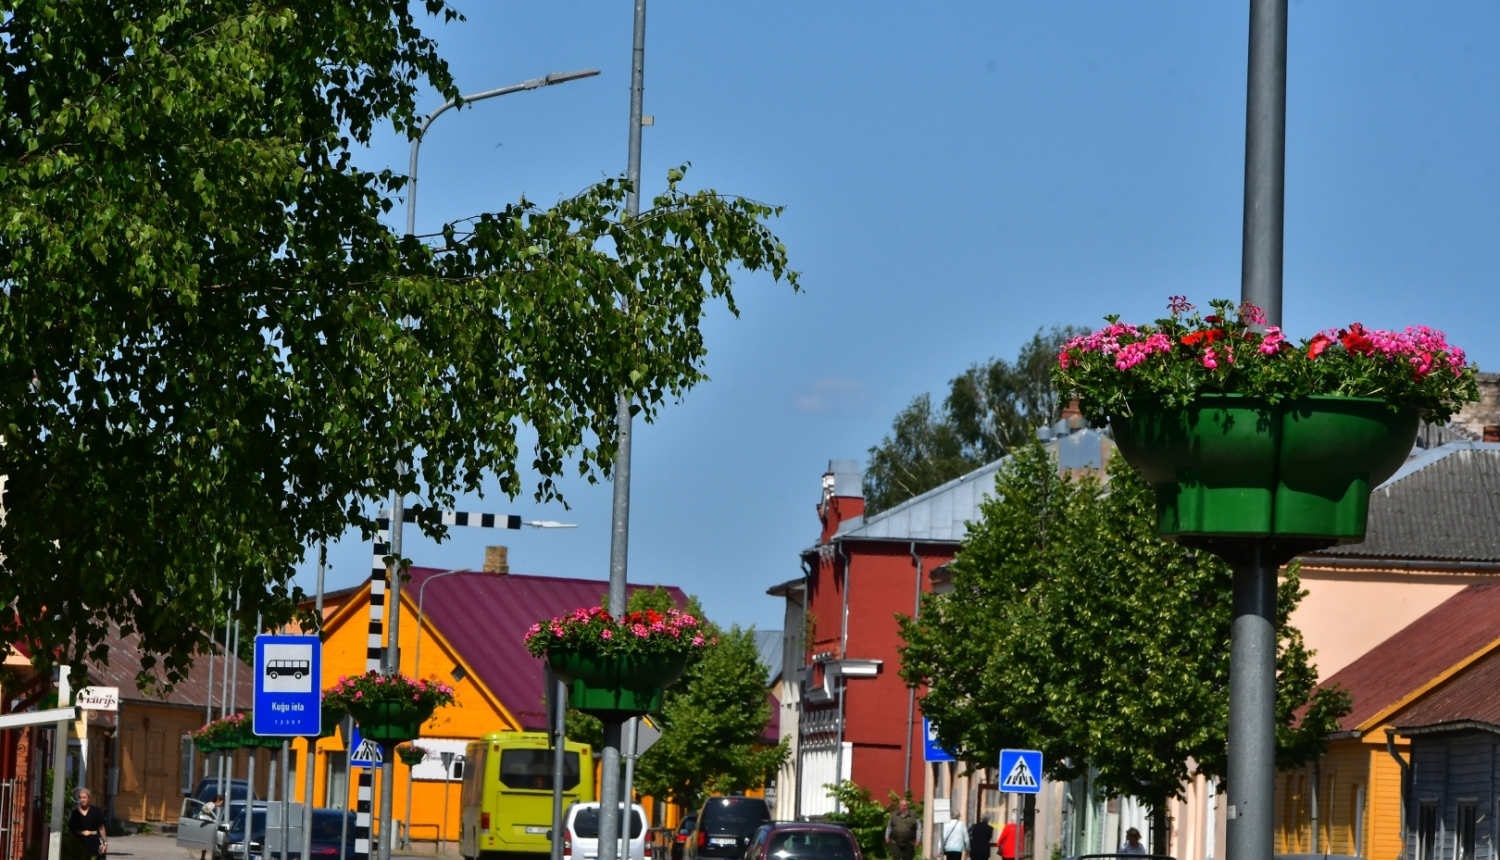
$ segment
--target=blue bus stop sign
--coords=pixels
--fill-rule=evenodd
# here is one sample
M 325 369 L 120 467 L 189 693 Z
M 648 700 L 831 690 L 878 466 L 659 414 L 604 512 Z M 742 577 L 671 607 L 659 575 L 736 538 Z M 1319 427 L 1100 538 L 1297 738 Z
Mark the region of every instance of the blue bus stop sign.
M 1001 778 L 999 791 L 1023 794 L 1039 794 L 1042 776 L 1042 754 L 1039 750 L 1001 750 L 999 762 L 999 771 Z
M 321 642 L 317 636 L 289 635 L 257 635 L 255 642 L 253 732 L 258 736 L 313 737 L 321 733 Z
M 940 746 L 938 742 L 935 730 L 928 719 L 924 716 L 923 720 L 924 736 L 924 762 L 951 762 L 956 760 L 954 756 Z

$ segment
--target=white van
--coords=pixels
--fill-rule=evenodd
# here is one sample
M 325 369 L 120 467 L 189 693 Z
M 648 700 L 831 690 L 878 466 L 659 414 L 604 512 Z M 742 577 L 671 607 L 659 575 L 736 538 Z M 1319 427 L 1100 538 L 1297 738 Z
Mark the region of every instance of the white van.
M 565 816 L 565 829 L 564 856 L 573 860 L 598 860 L 600 804 L 596 802 L 581 802 L 571 805 Z M 628 860 L 646 860 L 646 841 L 645 812 L 641 805 L 633 803 L 630 830 L 630 843 Z

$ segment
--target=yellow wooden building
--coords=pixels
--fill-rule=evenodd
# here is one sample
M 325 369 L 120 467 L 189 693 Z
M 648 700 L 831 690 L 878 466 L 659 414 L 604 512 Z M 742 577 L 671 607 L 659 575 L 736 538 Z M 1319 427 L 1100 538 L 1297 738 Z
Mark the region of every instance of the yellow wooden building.
M 1410 762 L 1410 742 L 1395 731 L 1404 714 L 1443 694 L 1449 683 L 1477 661 L 1500 648 L 1500 583 L 1467 587 L 1334 674 L 1324 685 L 1337 686 L 1351 694 L 1352 708 L 1322 759 L 1302 768 L 1279 774 L 1276 784 L 1275 853 L 1326 853 L 1395 860 L 1401 853 L 1402 762 Z
M 403 588 L 399 605 L 400 668 L 404 675 L 438 679 L 455 687 L 455 704 L 437 711 L 415 743 L 433 753 L 445 751 L 461 754 L 466 744 L 490 732 L 545 731 L 544 667 L 524 649 L 523 638 L 531 623 L 585 606 L 594 606 L 608 589 L 607 581 L 518 575 L 494 571 L 465 572 L 437 578 L 438 569 L 413 567 Z M 404 830 L 409 820 L 412 841 L 456 840 L 459 834 L 461 758 L 447 775 L 434 755 L 415 768 L 396 762 L 393 817 Z M 370 587 L 365 585 L 326 596 L 324 609 L 323 688 L 330 687 L 341 676 L 365 673 L 369 635 Z M 353 808 L 354 777 L 345 778 L 345 752 L 338 737 L 318 741 L 313 759 L 315 774 L 314 804 L 320 807 Z M 295 741 L 298 761 L 307 761 L 306 740 Z M 302 779 L 298 778 L 294 796 L 302 800 Z M 681 604 L 686 599 L 676 588 L 668 589 Z M 445 793 L 448 817 L 443 818 Z

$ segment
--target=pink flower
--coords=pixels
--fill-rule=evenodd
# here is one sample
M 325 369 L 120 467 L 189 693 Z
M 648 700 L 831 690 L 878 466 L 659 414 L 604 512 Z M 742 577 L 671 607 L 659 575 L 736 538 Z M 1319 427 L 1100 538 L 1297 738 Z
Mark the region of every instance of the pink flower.
M 1287 341 L 1279 328 L 1275 326 L 1271 326 L 1267 328 L 1265 336 L 1258 348 L 1261 353 L 1268 355 L 1276 354 Z
M 1169 301 L 1168 308 L 1174 317 L 1195 309 L 1195 306 L 1187 301 L 1186 297 L 1181 295 L 1169 296 Z
M 1248 302 L 1243 302 L 1239 309 L 1239 315 L 1242 320 L 1247 321 L 1253 324 L 1264 324 L 1267 320 L 1262 309 Z
M 603 629 L 600 634 L 602 639 L 609 640 L 613 638 L 613 633 L 607 629 Z
M 1202 361 L 1203 366 L 1209 369 L 1216 369 L 1218 366 L 1216 351 L 1211 347 L 1206 349 Z
M 702 647 L 705 643 L 704 638 L 700 635 L 693 638 L 691 643 L 692 645 Z

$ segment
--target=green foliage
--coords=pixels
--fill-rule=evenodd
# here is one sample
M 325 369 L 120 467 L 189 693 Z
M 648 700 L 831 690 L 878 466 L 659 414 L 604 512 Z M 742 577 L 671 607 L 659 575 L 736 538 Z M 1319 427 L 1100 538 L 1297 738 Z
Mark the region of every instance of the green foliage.
M 996 489 L 953 565 L 955 589 L 947 595 L 925 595 L 920 620 L 903 619 L 903 678 L 928 687 L 922 710 L 933 720 L 942 744 L 966 760 L 992 761 L 1005 746 L 1043 749 L 1053 778 L 1072 779 L 1090 765 L 1098 770 L 1097 781 L 1109 795 L 1131 794 L 1158 808 L 1179 793 L 1192 759 L 1202 774 L 1224 775 L 1231 595 L 1230 570 L 1219 560 L 1161 540 L 1156 534 L 1153 498 L 1148 486 L 1118 457 L 1111 460 L 1107 490 L 1093 477 L 1068 479 L 1039 444 L 1020 449 L 998 475 Z M 1278 762 L 1289 767 L 1317 756 L 1349 705 L 1345 693 L 1316 689 L 1300 633 L 1286 622 L 1303 593 L 1294 566 L 1279 591 Z
M 0 473 L 7 476 L 0 599 L 17 621 L 7 634 L 47 656 L 58 643 L 73 643 L 69 660 L 106 659 L 102 640 L 111 622 L 141 637 L 144 675 L 179 679 L 194 654 L 207 651 L 213 613 L 236 593 L 242 622 L 286 623 L 300 598 L 290 579 L 307 548 L 355 526 L 372 531 L 371 509 L 396 490 L 418 496 L 417 511 L 443 508 L 493 474 L 507 495 L 521 493 L 523 465 L 538 473 L 537 498 L 557 498 L 556 479 L 572 469 L 594 481 L 612 466 L 617 396 L 624 391 L 644 419 L 703 379 L 700 320 L 709 302 L 723 299 L 733 311 L 732 269 L 763 270 L 796 284 L 783 247 L 764 225 L 779 209 L 682 186 L 681 170 L 637 218 L 625 214 L 626 182 L 606 180 L 546 210 L 526 201 L 445 228 L 440 248 L 395 235 L 380 219 L 398 203 L 404 177 L 356 169 L 350 155 L 381 125 L 414 134 L 419 85 L 456 96 L 449 70 L 419 26 L 423 11 L 446 21 L 457 15 L 440 0 L 310 0 L 290 5 L 261 0 L 0 0 L 5 19 L 0 82 L 7 109 L 0 130 Z M 537 436 L 525 459 L 517 439 L 524 424 Z
M 828 795 L 836 800 L 840 811 L 824 816 L 828 821 L 845 824 L 854 834 L 862 855 L 867 858 L 884 858 L 888 856 L 884 835 L 889 817 L 901 799 L 894 791 L 889 792 L 889 802 L 883 806 L 873 799 L 870 790 L 848 780 L 825 785 Z M 914 815 L 920 820 L 923 816 L 922 803 L 913 801 L 908 791 L 906 798 Z
M 638 762 L 635 782 L 642 794 L 668 799 L 686 808 L 696 808 L 705 796 L 761 787 L 770 775 L 783 765 L 789 753 L 786 742 L 768 746 L 763 736 L 771 715 L 765 668 L 760 662 L 753 629 L 741 630 L 737 625 L 728 630 L 716 629 L 717 642 L 702 650 L 689 665 L 682 679 L 666 691 L 661 720 L 664 736 Z
M 864 478 L 864 490 L 868 514 L 884 510 L 1001 457 L 1027 442 L 1038 427 L 1056 420 L 1061 408 L 1051 374 L 1060 346 L 1083 331 L 1072 327 L 1055 327 L 1049 332 L 1038 331 L 1022 348 L 1014 363 L 998 358 L 976 364 L 949 382 L 949 394 L 936 410 L 928 393 L 917 397 L 895 417 L 891 433 L 870 450 Z

